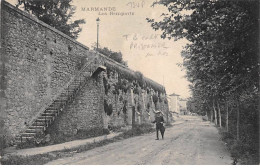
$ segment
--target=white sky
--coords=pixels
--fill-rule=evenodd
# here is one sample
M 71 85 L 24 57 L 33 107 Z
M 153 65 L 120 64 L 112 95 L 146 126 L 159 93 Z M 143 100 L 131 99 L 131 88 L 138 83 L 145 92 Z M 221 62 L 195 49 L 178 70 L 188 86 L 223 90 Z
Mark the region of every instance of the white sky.
M 97 36 L 97 31 L 96 18 L 100 17 L 99 36 L 99 44 L 104 47 L 107 47 L 114 51 L 121 51 L 123 55 L 123 59 L 128 62 L 128 65 L 131 69 L 140 71 L 147 77 L 165 86 L 167 94 L 178 93 L 181 97 L 186 98 L 190 96 L 188 86 L 188 82 L 185 77 L 185 72 L 180 70 L 182 69 L 175 64 L 182 63 L 182 58 L 180 54 L 182 47 L 186 45 L 187 40 L 183 40 L 175 42 L 173 40 L 161 39 L 159 31 L 154 31 L 146 20 L 147 17 L 160 19 L 160 15 L 164 12 L 167 12 L 167 8 L 161 5 L 153 7 L 150 6 L 154 0 L 74 0 L 73 3 L 77 8 L 73 19 L 85 19 L 86 23 L 82 27 L 82 31 L 77 41 L 89 47 L 96 42 Z M 85 6 L 85 9 L 93 7 L 114 7 L 116 12 L 133 12 L 134 15 L 121 16 L 119 15 L 110 15 L 110 12 L 106 12 L 107 15 L 102 15 L 96 11 L 81 11 Z M 145 45 L 155 45 L 157 48 L 149 48 L 139 49 Z M 16 0 L 6 0 L 12 4 L 16 4 Z M 134 48 L 135 43 L 140 48 Z M 123 35 L 128 35 L 128 39 Z

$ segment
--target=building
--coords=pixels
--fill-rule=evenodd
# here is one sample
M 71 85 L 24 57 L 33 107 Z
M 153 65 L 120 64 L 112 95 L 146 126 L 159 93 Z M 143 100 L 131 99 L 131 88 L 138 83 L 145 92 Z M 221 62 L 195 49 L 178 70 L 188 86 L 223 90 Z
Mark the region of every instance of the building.
M 179 99 L 178 103 L 179 107 L 180 114 L 185 115 L 187 115 L 187 100 L 185 99 Z
M 174 112 L 172 113 L 177 113 L 182 115 L 186 115 L 187 113 L 187 101 L 186 99 L 182 99 L 179 97 L 180 95 L 174 93 L 170 95 L 166 98 L 168 98 L 169 106 L 169 111 Z
M 181 112 L 179 111 L 179 107 L 178 103 L 179 97 L 180 95 L 174 93 L 168 96 L 169 107 L 169 111 L 177 113 Z

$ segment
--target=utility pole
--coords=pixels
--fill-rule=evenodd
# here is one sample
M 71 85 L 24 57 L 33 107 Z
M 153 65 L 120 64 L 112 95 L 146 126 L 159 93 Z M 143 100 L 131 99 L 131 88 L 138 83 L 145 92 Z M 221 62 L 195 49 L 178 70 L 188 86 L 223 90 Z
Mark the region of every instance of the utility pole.
M 99 42 L 98 43 L 99 37 L 99 27 L 100 19 L 98 18 L 96 19 L 97 27 L 97 48 L 98 50 L 98 46 Z

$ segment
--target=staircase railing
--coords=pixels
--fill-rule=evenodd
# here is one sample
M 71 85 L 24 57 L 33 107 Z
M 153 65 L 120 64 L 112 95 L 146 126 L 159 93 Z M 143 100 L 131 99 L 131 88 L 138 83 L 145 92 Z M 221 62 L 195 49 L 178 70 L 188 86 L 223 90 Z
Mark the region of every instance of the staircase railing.
M 51 100 L 39 110 L 39 112 L 35 115 L 34 116 L 28 124 L 28 125 L 32 125 L 43 112 L 44 114 L 44 112 L 50 105 L 54 103 L 54 101 L 58 99 L 58 98 L 67 88 L 69 92 L 69 87 L 77 77 L 81 75 L 83 71 L 85 71 L 89 66 L 95 59 L 96 58 L 98 57 L 96 56 L 94 56 L 91 60 L 86 63 L 81 70 L 77 72 L 63 88 L 61 88 L 55 96 L 51 98 Z M 90 71 L 92 71 L 91 69 L 93 68 L 90 68 Z M 37 123 L 36 121 L 36 125 L 37 127 Z

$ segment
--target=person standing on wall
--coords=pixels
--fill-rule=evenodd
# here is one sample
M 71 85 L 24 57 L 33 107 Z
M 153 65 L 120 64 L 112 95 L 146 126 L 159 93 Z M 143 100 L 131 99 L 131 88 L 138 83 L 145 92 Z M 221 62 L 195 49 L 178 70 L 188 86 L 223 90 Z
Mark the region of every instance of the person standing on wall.
M 155 111 L 156 115 L 155 120 L 151 123 L 156 123 L 156 133 L 157 139 L 155 140 L 159 140 L 159 130 L 160 132 L 163 140 L 164 138 L 165 127 L 163 125 L 164 121 L 163 114 L 161 111 Z

